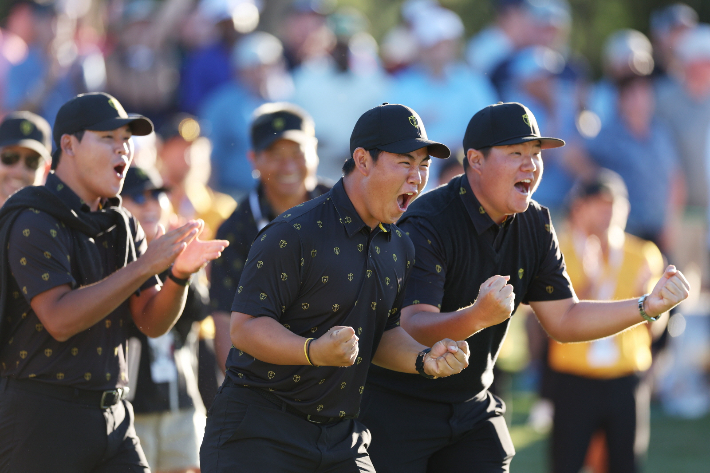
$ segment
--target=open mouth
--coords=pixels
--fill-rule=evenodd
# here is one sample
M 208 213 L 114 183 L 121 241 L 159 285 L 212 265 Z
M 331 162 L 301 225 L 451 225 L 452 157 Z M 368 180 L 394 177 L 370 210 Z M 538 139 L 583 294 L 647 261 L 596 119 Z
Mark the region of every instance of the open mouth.
M 127 164 L 124 162 L 122 162 L 113 167 L 116 174 L 119 179 L 123 179 L 125 177 L 125 173 L 127 168 Z
M 525 196 L 530 195 L 531 188 L 532 184 L 532 180 L 530 179 L 525 179 L 515 183 L 515 186 L 516 190 L 522 194 L 527 195 Z
M 409 204 L 414 200 L 415 196 L 415 192 L 411 192 L 407 193 L 400 194 L 397 198 L 397 202 L 400 210 L 404 213 L 407 209 Z

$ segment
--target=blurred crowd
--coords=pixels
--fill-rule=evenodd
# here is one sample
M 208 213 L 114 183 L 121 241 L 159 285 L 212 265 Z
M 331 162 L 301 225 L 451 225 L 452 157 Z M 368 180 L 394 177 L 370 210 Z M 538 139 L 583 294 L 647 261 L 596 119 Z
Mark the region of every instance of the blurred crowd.
M 141 113 L 154 121 L 156 134 L 134 138 L 136 166 L 148 173 L 132 177 L 127 203 L 145 226 L 161 222 L 168 226 L 196 217 L 203 218 L 211 236 L 258 184 L 261 172 L 248 155 L 252 148 L 250 127 L 255 109 L 270 102 L 291 102 L 312 116 L 318 147 L 310 162 L 322 183 L 335 183 L 349 154 L 349 137 L 354 124 L 362 112 L 382 102 L 407 104 L 419 113 L 430 137 L 458 151 L 459 159 L 432 162 L 428 190 L 462 172 L 462 136 L 472 115 L 483 107 L 499 101 L 523 103 L 533 111 L 543 135 L 563 138 L 568 146 L 543 152 L 545 174 L 534 198 L 551 210 L 556 225 L 563 229 L 569 205 L 567 197 L 575 182 L 607 167 L 624 180 L 629 207 L 625 232 L 656 244 L 663 256 L 683 270 L 695 288 L 709 288 L 708 227 L 710 204 L 710 24 L 701 23 L 696 12 L 685 4 L 672 4 L 655 11 L 649 19 L 650 37 L 630 28 L 613 32 L 602 45 L 603 77 L 592 78 L 586 60 L 570 49 L 572 14 L 567 0 L 493 0 L 495 20 L 481 31 L 466 31 L 460 17 L 434 0 L 408 0 L 402 4 L 400 21 L 377 42 L 369 31 L 369 19 L 359 11 L 322 0 L 293 0 L 267 32 L 260 22 L 270 0 L 14 0 L 0 26 L 0 118 L 18 110 L 36 113 L 52 125 L 59 107 L 80 92 L 104 91 L 116 97 L 129 113 Z M 185 408 L 188 393 L 207 406 L 219 383 L 224 360 L 214 354 L 215 327 L 207 293 L 209 270 L 195 289 L 191 317 L 169 340 L 150 342 L 154 355 L 151 362 L 178 366 L 189 358 L 172 356 L 185 346 L 199 352 L 199 378 L 186 367 L 157 376 L 156 383 L 199 381 L 203 400 L 191 389 L 154 409 Z M 22 180 L 0 164 L 0 189 L 8 195 L 18 183 L 40 183 L 50 169 L 40 166 Z M 701 302 L 690 300 L 684 310 L 700 312 Z M 150 363 L 142 360 L 141 376 L 151 378 Z M 149 412 L 155 407 L 148 402 L 137 408 Z

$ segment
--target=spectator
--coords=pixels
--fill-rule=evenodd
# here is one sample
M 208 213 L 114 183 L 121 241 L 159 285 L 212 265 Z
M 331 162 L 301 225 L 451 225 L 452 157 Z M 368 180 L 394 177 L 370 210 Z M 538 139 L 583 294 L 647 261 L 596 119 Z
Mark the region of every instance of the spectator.
M 497 95 L 487 78 L 474 72 L 458 58 L 459 43 L 464 32 L 463 25 L 458 15 L 451 11 L 440 7 L 421 8 L 412 21 L 412 29 L 420 48 L 418 60 L 413 66 L 397 75 L 387 96 L 389 102 L 406 104 L 416 110 L 427 124 L 427 129 L 449 147 L 454 149 L 460 146 L 463 136 L 463 132 L 473 110 L 481 108 L 497 101 Z M 431 165 L 431 172 L 436 175 L 440 163 L 436 159 Z
M 182 314 L 168 333 L 156 338 L 149 338 L 135 326 L 129 342 L 128 366 L 137 366 L 136 372 L 129 372 L 129 379 L 133 379 L 130 399 L 135 413 L 134 426 L 149 465 L 154 473 L 196 473 L 199 469 L 198 447 L 204 425 L 205 412 L 199 397 L 195 368 L 197 359 L 197 324 L 207 316 L 208 300 L 207 287 L 200 283 L 199 277 L 193 277 L 188 287 L 187 297 Z M 123 198 L 122 204 L 138 221 L 145 231 L 148 244 L 152 242 L 160 226 L 168 227 L 171 206 L 156 170 L 132 167 L 128 169 L 121 194 Z M 164 283 L 168 276 L 167 271 L 158 276 Z
M 220 228 L 217 234 L 230 242 L 229 250 L 224 253 L 224 258 L 212 265 L 212 284 L 210 292 L 216 329 L 215 348 L 219 365 L 223 369 L 231 344 L 229 337 L 229 320 L 232 301 L 252 242 L 261 229 L 278 215 L 289 208 L 316 197 L 328 191 L 328 187 L 316 182 L 316 169 L 318 162 L 314 125 L 312 118 L 300 108 L 286 103 L 264 104 L 255 111 L 250 128 L 251 148 L 248 154 L 249 160 L 259 176 L 259 183 L 239 204 L 236 210 Z
M 213 190 L 206 184 L 211 173 L 210 158 L 210 143 L 201 133 L 201 128 L 195 117 L 187 114 L 177 114 L 168 118 L 165 124 L 158 130 L 159 140 L 157 155 L 157 164 L 163 180 L 168 188 L 168 195 L 178 219 L 189 219 L 198 218 L 205 221 L 205 238 L 213 236 L 220 225 L 234 210 L 236 203 L 230 196 Z
M 467 45 L 466 58 L 473 69 L 482 74 L 490 76 L 504 60 L 521 48 L 532 45 L 533 39 L 530 33 L 533 25 L 530 3 L 526 0 L 494 0 L 495 18 L 494 23 L 487 27 L 471 38 Z
M 15 192 L 26 186 L 43 184 L 49 172 L 51 164 L 51 131 L 48 123 L 41 117 L 30 112 L 14 112 L 6 116 L 0 125 L 0 207 Z
M 587 109 L 595 113 L 599 118 L 603 127 L 615 113 L 617 106 L 617 92 L 616 83 L 631 76 L 646 75 L 651 73 L 654 66 L 652 45 L 646 36 L 637 30 L 624 29 L 615 32 L 607 38 L 603 51 L 603 59 L 604 77 L 591 87 L 587 101 Z
M 282 38 L 284 49 L 284 56 L 287 68 L 292 71 L 308 60 L 322 56 L 328 53 L 328 49 L 333 46 L 334 40 L 333 33 L 326 24 L 327 15 L 331 12 L 331 3 L 327 0 L 291 0 L 289 7 L 282 24 L 279 29 L 282 33 Z
M 6 95 L 7 77 L 10 68 L 24 60 L 28 54 L 27 40 L 32 39 L 30 34 L 32 19 L 32 7 L 25 3 L 17 3 L 11 8 L 2 28 L 0 26 L 0 118 L 8 111 L 3 104 Z
M 679 62 L 682 67 L 682 78 L 659 82 L 657 88 L 657 108 L 659 116 L 669 125 L 679 152 L 679 162 L 685 180 L 687 195 L 681 223 L 678 229 L 678 239 L 675 246 L 673 258 L 680 268 L 688 267 L 687 273 L 700 275 L 704 287 L 710 284 L 710 278 L 706 247 L 708 200 L 708 192 L 710 187 L 706 178 L 708 170 L 705 152 L 706 147 L 707 131 L 710 126 L 710 24 L 700 24 L 694 28 L 685 32 L 679 37 L 676 52 Z
M 197 43 L 191 45 L 194 49 L 188 52 L 181 69 L 178 101 L 181 110 L 193 114 L 198 113 L 205 99 L 214 91 L 231 80 L 232 74 L 230 63 L 230 56 L 234 45 L 238 39 L 254 30 L 259 23 L 259 11 L 253 0 L 201 0 L 187 20 L 188 29 L 195 38 L 188 39 Z
M 335 183 L 341 176 L 343 164 L 348 157 L 349 130 L 360 115 L 361 111 L 385 100 L 389 80 L 377 61 L 377 43 L 367 32 L 368 21 L 359 11 L 352 9 L 341 9 L 328 17 L 328 23 L 336 39 L 334 45 L 328 49 L 327 54 L 305 61 L 293 73 L 295 87 L 293 101 L 311 114 L 318 125 L 319 155 L 320 159 L 319 174 Z
M 676 76 L 682 73 L 682 65 L 678 63 L 676 55 L 676 48 L 680 37 L 687 31 L 694 28 L 698 23 L 698 14 L 694 9 L 684 3 L 676 3 L 659 8 L 651 13 L 650 27 L 654 48 L 654 57 L 655 61 L 654 78 L 667 79 L 669 75 Z
M 24 0 L 20 2 L 29 6 L 31 14 L 27 36 L 28 53 L 24 60 L 10 68 L 8 72 L 4 101 L 5 110 L 26 110 L 39 114 L 52 125 L 59 108 L 78 93 L 85 92 L 91 87 L 98 88 L 103 86 L 105 79 L 102 58 L 94 54 L 89 57 L 78 54 L 73 37 L 76 19 L 68 16 L 61 10 L 55 9 L 55 3 L 36 0 Z M 90 66 L 94 68 L 93 75 L 87 75 L 85 69 Z M 92 81 L 87 81 L 88 77 L 93 77 Z M 16 8 L 26 8 L 21 5 Z
M 673 248 L 673 235 L 680 219 L 684 182 L 678 159 L 677 149 L 669 127 L 656 117 L 654 94 L 650 78 L 642 76 L 631 76 L 617 83 L 618 93 L 615 111 L 596 138 L 588 142 L 588 153 L 597 165 L 618 172 L 626 184 L 630 206 L 626 231 L 642 239 L 653 241 L 665 254 Z
M 293 87 L 291 77 L 285 70 L 282 44 L 275 36 L 264 32 L 253 32 L 238 41 L 232 51 L 231 62 L 233 73 L 233 80 L 219 88 L 206 99 L 200 114 L 206 133 L 212 144 L 211 164 L 213 169 L 211 184 L 216 190 L 230 194 L 238 200 L 249 192 L 256 182 L 251 173 L 251 166 L 246 156 L 249 148 L 248 130 L 250 118 L 254 110 L 263 103 L 287 98 L 292 95 Z
M 551 339 L 549 349 L 549 363 L 553 372 L 554 388 L 550 390 L 554 407 L 552 442 L 552 471 L 559 473 L 576 473 L 582 470 L 587 452 L 594 434 L 601 430 L 606 440 L 604 449 L 608 452 L 608 464 L 602 471 L 619 472 L 639 472 L 648 446 L 650 431 L 650 386 L 644 375 L 652 364 L 651 345 L 652 333 L 657 336 L 665 329 L 666 317 L 660 322 L 638 325 L 617 335 L 591 342 L 563 345 Z M 570 197 L 569 230 L 560 234 L 560 249 L 564 254 L 569 276 L 579 298 L 589 300 L 624 299 L 649 291 L 654 281 L 663 274 L 663 258 L 656 245 L 623 232 L 629 206 L 623 181 L 618 174 L 603 169 L 590 179 L 580 182 L 573 190 Z

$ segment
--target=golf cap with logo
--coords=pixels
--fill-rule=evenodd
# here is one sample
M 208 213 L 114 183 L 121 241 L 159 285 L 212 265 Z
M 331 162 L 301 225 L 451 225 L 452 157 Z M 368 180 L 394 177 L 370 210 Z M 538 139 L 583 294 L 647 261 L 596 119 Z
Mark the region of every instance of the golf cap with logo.
M 449 148 L 445 145 L 428 139 L 422 120 L 415 111 L 405 105 L 385 103 L 367 111 L 357 120 L 350 139 L 350 148 L 351 156 L 357 148 L 361 147 L 367 150 L 377 148 L 386 152 L 402 154 L 411 152 L 424 147 L 428 147 L 428 154 L 437 158 L 446 159 L 451 155 Z
M 564 147 L 565 143 L 562 139 L 541 136 L 536 120 L 532 112 L 522 104 L 513 102 L 505 104 L 501 102 L 484 108 L 476 113 L 469 122 L 464 136 L 463 143 L 464 150 L 473 149 L 479 150 L 488 147 L 518 144 L 537 140 L 541 141 L 541 149 Z
M 9 146 L 17 146 L 30 149 L 38 153 L 48 161 L 51 160 L 50 152 L 51 150 L 51 128 L 47 121 L 42 117 L 30 112 L 22 111 L 8 114 L 0 124 L 0 149 Z
M 163 182 L 157 170 L 153 168 L 141 168 L 133 166 L 127 170 L 126 175 L 121 193 L 122 195 L 131 197 L 137 194 L 141 194 L 146 191 L 150 191 L 155 190 L 165 192 L 169 189 L 164 186 Z
M 264 104 L 255 110 L 252 116 L 252 123 L 250 129 L 252 149 L 257 152 L 263 151 L 279 139 L 287 139 L 301 144 L 316 143 L 315 131 L 313 119 L 302 109 L 292 104 L 282 102 Z
M 148 118 L 135 114 L 128 115 L 118 100 L 108 94 L 100 92 L 78 95 L 64 104 L 59 110 L 56 117 L 53 133 L 53 137 L 57 148 L 60 148 L 61 137 L 65 134 L 73 134 L 83 130 L 96 131 L 111 131 L 128 124 L 133 135 L 140 136 L 149 135 L 153 130 L 153 124 Z

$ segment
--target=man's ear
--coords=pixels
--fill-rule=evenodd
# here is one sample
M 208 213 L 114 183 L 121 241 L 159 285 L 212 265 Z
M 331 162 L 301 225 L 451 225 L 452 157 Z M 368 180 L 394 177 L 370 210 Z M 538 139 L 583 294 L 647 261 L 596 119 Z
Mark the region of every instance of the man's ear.
M 483 155 L 480 151 L 471 148 L 467 150 L 465 159 L 467 160 L 470 168 L 476 173 L 480 174 L 480 168 L 482 164 L 484 159 L 485 159 Z
M 74 156 L 75 152 L 74 148 L 76 144 L 75 141 L 77 139 L 73 135 L 65 134 L 61 136 L 60 143 L 61 150 L 64 155 Z
M 368 151 L 361 147 L 356 148 L 353 154 L 353 158 L 355 163 L 355 169 L 363 175 L 368 176 L 372 171 L 374 163 Z

